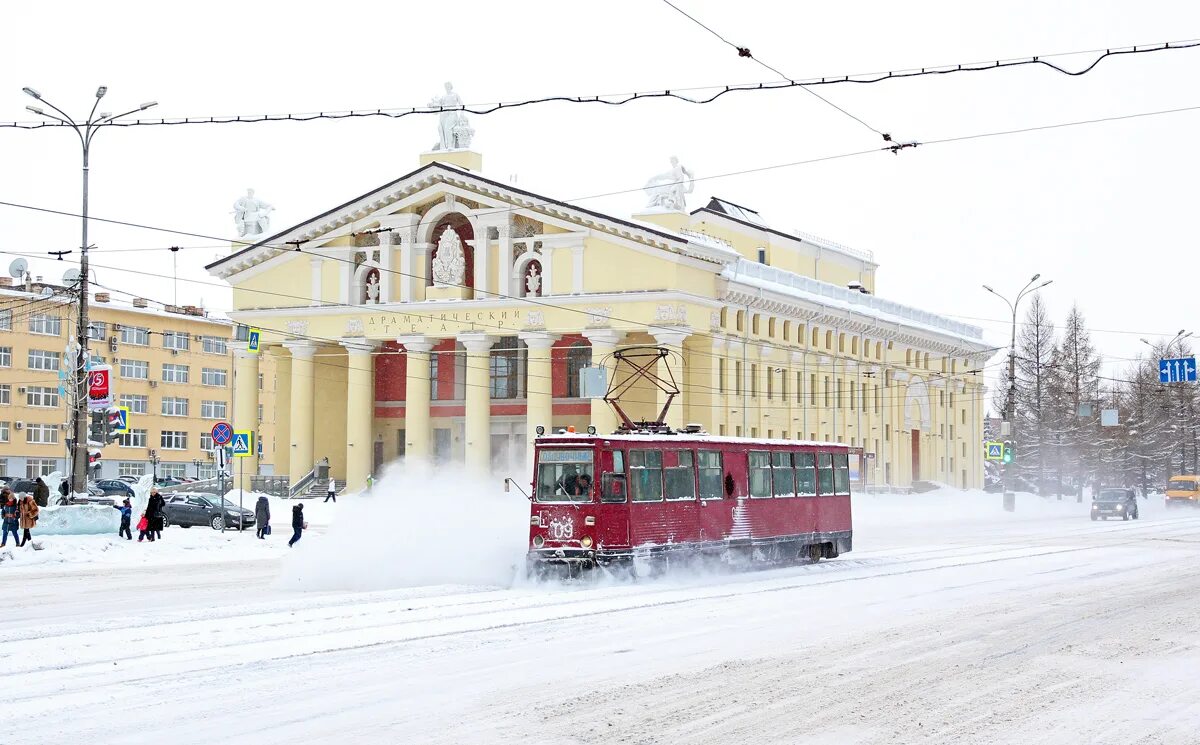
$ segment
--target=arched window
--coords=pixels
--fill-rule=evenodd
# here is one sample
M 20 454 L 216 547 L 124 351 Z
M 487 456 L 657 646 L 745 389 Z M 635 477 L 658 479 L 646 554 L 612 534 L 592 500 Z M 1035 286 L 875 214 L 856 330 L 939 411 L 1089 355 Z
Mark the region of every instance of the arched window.
M 720 327 L 723 329 L 728 328 L 728 307 L 723 307 L 720 311 Z
M 811 347 L 815 349 L 818 345 L 819 335 L 819 329 L 813 326 L 811 334 Z
M 882 342 L 876 342 L 875 347 L 875 359 L 880 360 L 882 359 Z
M 833 333 L 831 330 L 827 330 L 825 336 L 825 349 L 832 350 L 833 346 Z
M 760 318 L 761 318 L 759 314 L 752 314 L 752 327 L 751 332 L 756 335 L 760 334 Z
M 581 397 L 581 371 L 591 365 L 591 347 L 586 342 L 578 341 L 568 348 L 566 362 L 567 386 L 567 397 L 576 398 Z
M 845 353 L 845 333 L 838 333 L 838 353 Z
M 768 337 L 773 339 L 776 335 L 776 319 L 772 317 L 768 319 Z
M 542 265 L 539 260 L 533 259 L 526 264 L 520 290 L 522 297 L 541 297 L 544 280 Z
M 791 341 L 791 322 L 786 319 L 783 323 L 783 329 L 782 327 L 783 337 L 784 342 Z
M 912 366 L 913 362 L 912 355 L 912 349 L 906 349 L 905 362 L 906 366 Z
M 744 331 L 745 323 L 745 311 L 739 310 L 736 314 L 736 330 L 740 332 Z
M 857 356 L 859 352 L 859 341 L 857 335 L 852 337 L 851 354 Z

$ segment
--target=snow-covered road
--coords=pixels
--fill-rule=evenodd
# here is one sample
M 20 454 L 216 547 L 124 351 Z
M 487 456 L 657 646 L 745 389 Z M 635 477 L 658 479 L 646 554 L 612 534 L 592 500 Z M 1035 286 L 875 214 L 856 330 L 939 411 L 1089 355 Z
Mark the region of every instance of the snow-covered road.
M 1151 501 L 1138 522 L 1090 522 L 1083 504 L 1050 502 L 1009 515 L 908 498 L 856 503 L 856 551 L 836 561 L 742 574 L 678 574 L 640 583 L 496 587 L 435 586 L 372 592 L 286 592 L 279 589 L 280 561 L 275 554 L 239 561 L 136 566 L 27 567 L 0 575 L 0 587 L 11 601 L 0 615 L 0 666 L 8 683 L 6 700 L 34 741 L 76 743 L 169 741 L 175 743 L 366 742 L 713 743 L 1197 743 L 1200 722 L 1200 513 L 1168 513 Z

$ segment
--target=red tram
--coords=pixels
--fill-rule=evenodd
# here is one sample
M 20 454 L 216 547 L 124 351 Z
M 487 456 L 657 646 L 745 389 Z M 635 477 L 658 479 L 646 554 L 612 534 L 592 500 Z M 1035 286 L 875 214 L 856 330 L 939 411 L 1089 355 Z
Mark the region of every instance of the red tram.
M 772 560 L 834 558 L 852 548 L 849 448 L 843 444 L 708 436 L 694 427 L 677 433 L 665 429 L 598 435 L 571 432 L 540 436 L 536 442 L 528 559 L 531 574 L 557 564 L 571 571 L 650 557 L 690 553 Z

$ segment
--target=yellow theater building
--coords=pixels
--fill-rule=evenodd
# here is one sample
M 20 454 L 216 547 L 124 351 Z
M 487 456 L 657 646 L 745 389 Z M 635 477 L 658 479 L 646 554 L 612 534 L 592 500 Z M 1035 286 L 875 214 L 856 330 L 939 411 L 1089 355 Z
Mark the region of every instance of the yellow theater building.
M 399 458 L 462 463 L 476 471 L 520 472 L 537 427 L 614 430 L 618 419 L 602 399 L 581 397 L 579 372 L 588 366 L 605 366 L 611 381 L 614 350 L 633 344 L 668 348 L 671 373 L 682 391 L 667 415 L 671 426 L 698 423 L 713 435 L 843 442 L 861 450 L 864 480 L 871 486 L 905 488 L 919 480 L 982 487 L 982 420 L 986 407 L 980 364 L 990 355 L 979 328 L 878 297 L 873 255 L 816 237 L 776 230 L 751 208 L 718 198 L 685 210 L 680 179 L 648 188 L 653 206 L 629 218 L 607 215 L 486 178 L 481 155 L 465 148 L 422 154 L 418 169 L 285 230 L 260 236 L 207 268 L 232 286 L 235 322 L 262 330 L 260 355 L 234 341 L 235 428 L 252 428 L 260 401 L 253 383 L 264 363 L 276 369 L 277 438 L 272 469 L 298 482 L 326 457 L 334 476 L 355 490 L 385 464 Z M 666 394 L 645 384 L 624 397 L 633 418 L 654 419 Z

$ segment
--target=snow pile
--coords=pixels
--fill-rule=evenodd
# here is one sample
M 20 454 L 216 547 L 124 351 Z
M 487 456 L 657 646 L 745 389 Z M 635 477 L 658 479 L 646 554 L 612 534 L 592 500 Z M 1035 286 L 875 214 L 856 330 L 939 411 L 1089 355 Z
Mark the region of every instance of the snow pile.
M 119 511 L 110 506 L 94 505 L 52 506 L 40 508 L 36 529 L 31 532 L 36 536 L 47 535 L 93 535 L 109 533 L 116 534 L 119 528 L 120 518 Z
M 154 542 L 138 542 L 136 530 L 133 541 L 118 537 L 115 525 L 109 535 L 48 535 L 35 530 L 30 544 L 17 549 L 11 541 L 0 552 L 0 571 L 62 567 L 72 571 L 98 566 L 119 568 L 150 567 L 158 571 L 173 565 L 217 565 L 222 562 L 240 563 L 251 560 L 276 560 L 287 551 L 286 540 L 257 540 L 252 532 L 228 531 L 224 534 L 201 527 L 185 530 L 173 527 L 164 531 L 163 538 Z
M 528 503 L 520 494 L 504 494 L 501 479 L 468 478 L 461 469 L 442 469 L 435 474 L 425 469 L 400 464 L 390 467 L 369 494 L 340 496 L 336 516 L 325 535 L 306 536 L 285 560 L 280 584 L 284 589 L 311 590 L 372 590 L 442 584 L 511 586 L 518 567 L 524 568 L 529 508 Z M 272 504 L 272 520 L 277 538 L 290 534 L 290 502 L 288 512 L 280 514 Z M 313 504 L 304 507 L 307 517 Z

